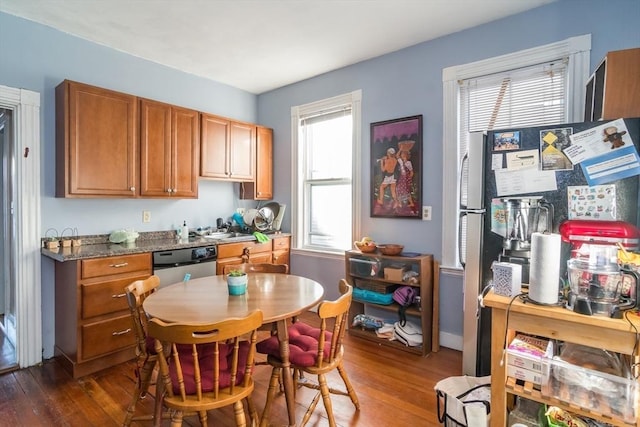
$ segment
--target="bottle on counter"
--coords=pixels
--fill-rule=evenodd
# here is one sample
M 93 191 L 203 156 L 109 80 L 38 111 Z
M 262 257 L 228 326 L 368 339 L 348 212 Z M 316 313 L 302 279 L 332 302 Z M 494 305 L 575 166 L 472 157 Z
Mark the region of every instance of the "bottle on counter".
M 189 236 L 189 230 L 185 220 L 183 223 L 183 225 L 180 232 L 180 238 L 183 240 L 188 240 Z

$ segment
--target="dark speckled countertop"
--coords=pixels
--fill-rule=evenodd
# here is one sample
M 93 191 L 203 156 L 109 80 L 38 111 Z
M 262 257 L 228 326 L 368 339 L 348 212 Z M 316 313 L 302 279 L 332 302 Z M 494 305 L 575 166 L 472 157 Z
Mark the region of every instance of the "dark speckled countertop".
M 123 243 L 117 244 L 109 242 L 109 235 L 99 235 L 77 236 L 81 241 L 81 246 L 61 247 L 51 250 L 43 247 L 40 251 L 42 255 L 60 262 L 83 259 L 151 252 L 176 249 L 208 246 L 243 241 L 253 241 L 257 239 L 252 235 L 248 235 L 219 239 L 206 238 L 197 236 L 191 237 L 187 240 L 180 240 L 173 231 L 164 231 L 160 232 L 141 232 L 137 240 L 133 243 Z M 269 237 L 280 236 L 286 236 L 290 234 L 281 233 L 277 234 L 269 234 Z

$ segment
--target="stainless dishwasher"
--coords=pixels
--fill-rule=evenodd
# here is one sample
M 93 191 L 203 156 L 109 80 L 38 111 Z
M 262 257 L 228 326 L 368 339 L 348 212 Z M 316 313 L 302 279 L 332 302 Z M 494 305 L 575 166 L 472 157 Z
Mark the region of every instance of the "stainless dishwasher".
M 185 275 L 189 274 L 190 279 L 193 279 L 207 276 L 216 275 L 216 269 L 217 249 L 215 245 L 210 246 L 169 250 L 153 252 L 153 273 L 160 278 L 160 287 L 184 281 Z

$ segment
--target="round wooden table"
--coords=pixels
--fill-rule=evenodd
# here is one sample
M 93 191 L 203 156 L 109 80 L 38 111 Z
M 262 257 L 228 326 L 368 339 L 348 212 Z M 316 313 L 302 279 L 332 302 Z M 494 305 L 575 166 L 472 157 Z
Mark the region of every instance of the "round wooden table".
M 307 278 L 293 275 L 268 273 L 249 273 L 247 293 L 237 296 L 229 296 L 224 275 L 209 276 L 162 287 L 144 300 L 143 308 L 150 317 L 155 317 L 167 322 L 204 323 L 213 323 L 236 317 L 244 317 L 257 308 L 263 311 L 263 324 L 276 323 L 280 347 L 281 358 L 285 366 L 282 374 L 290 426 L 295 426 L 295 406 L 292 374 L 289 365 L 289 349 L 287 321 L 319 303 L 324 295 L 324 287 L 316 281 Z

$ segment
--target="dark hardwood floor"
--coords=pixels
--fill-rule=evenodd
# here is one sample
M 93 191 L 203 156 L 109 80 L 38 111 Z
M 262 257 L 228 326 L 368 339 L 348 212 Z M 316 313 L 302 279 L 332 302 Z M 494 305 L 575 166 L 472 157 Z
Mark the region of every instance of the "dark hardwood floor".
M 449 376 L 461 375 L 461 353 L 447 348 L 423 357 L 353 337 L 347 336 L 345 347 L 345 366 L 360 401 L 361 409 L 357 412 L 347 396 L 331 395 L 336 421 L 339 426 L 377 427 L 394 426 L 438 426 L 434 386 L 439 380 Z M 54 358 L 38 366 L 0 374 L 0 426 L 101 426 L 121 426 L 134 386 L 134 365 L 133 361 L 74 380 Z M 260 411 L 265 401 L 270 372 L 269 366 L 256 366 L 254 402 Z M 235 426 L 231 407 L 209 412 L 208 426 Z M 314 391 L 303 387 L 296 391 L 296 420 L 301 420 Z M 287 425 L 287 420 L 283 396 L 279 396 L 271 415 L 271 426 Z M 328 425 L 323 406 L 320 401 L 308 425 L 318 427 Z M 136 414 L 151 413 L 153 406 L 153 396 L 148 396 L 138 406 Z M 343 387 L 342 382 L 336 372 L 329 377 L 330 386 Z M 200 426 L 197 417 L 186 417 L 184 426 Z M 152 426 L 151 421 L 132 424 L 138 426 Z M 169 420 L 164 420 L 162 426 L 170 426 Z M 309 321 L 306 313 L 301 320 Z

